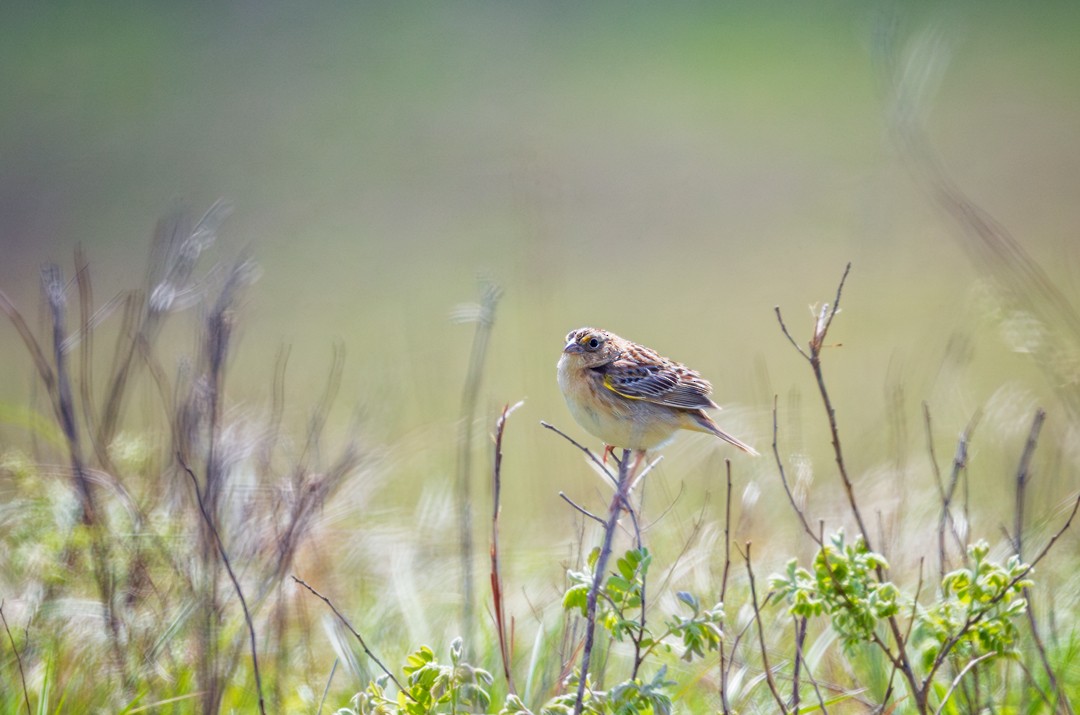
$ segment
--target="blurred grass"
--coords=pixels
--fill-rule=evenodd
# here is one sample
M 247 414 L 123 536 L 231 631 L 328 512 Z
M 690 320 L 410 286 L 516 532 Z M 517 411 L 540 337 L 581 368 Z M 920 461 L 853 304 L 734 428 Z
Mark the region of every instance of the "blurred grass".
M 1035 365 L 1002 336 L 1009 325 L 991 290 L 891 154 L 869 47 L 878 10 L 853 2 L 654 6 L 607 3 L 330 5 L 300 8 L 279 2 L 255 6 L 66 4 L 0 8 L 0 83 L 8 109 L 0 114 L 0 287 L 25 308 L 37 303 L 36 265 L 68 256 L 76 241 L 89 253 L 100 300 L 141 274 L 152 222 L 178 197 L 200 207 L 223 195 L 236 204 L 218 259 L 251 245 L 263 278 L 247 300 L 229 386 L 235 404 L 265 410 L 277 346 L 291 344 L 286 422 L 302 434 L 311 395 L 322 389 L 334 339 L 346 347 L 345 376 L 329 432 L 344 435 L 357 404 L 365 435 L 380 451 L 378 488 L 340 495 L 323 513 L 317 558 L 393 659 L 440 631 L 425 610 L 452 614 L 457 595 L 448 542 L 457 414 L 471 331 L 448 321 L 453 305 L 473 299 L 478 271 L 506 287 L 485 377 L 477 454 L 501 404 L 527 399 L 506 436 L 504 543 L 508 583 L 537 600 L 555 600 L 576 522 L 556 493 L 588 503 L 600 494 L 575 454 L 535 424 L 544 418 L 578 434 L 555 388 L 554 364 L 566 330 L 588 323 L 609 328 L 691 364 L 714 382 L 724 427 L 762 448 L 769 444 L 771 395 L 781 395 L 781 448 L 806 460 L 813 512 L 839 524 L 843 518 L 814 387 L 775 326 L 771 308 L 779 303 L 798 336 L 810 333 L 809 302 L 828 300 L 846 260 L 856 263 L 826 369 L 860 487 L 884 511 L 905 568 L 925 549 L 916 534 L 934 519 L 919 402 L 931 403 L 940 461 L 977 406 L 988 407 L 975 441 L 972 505 L 978 531 L 992 534 L 1011 512 L 1012 473 L 1035 405 L 1052 410 L 1032 508 L 1047 518 L 1078 481 L 1076 427 Z M 933 139 L 957 178 L 1016 233 L 1076 302 L 1077 249 L 1080 107 L 1077 5 L 1048 2 L 1031 9 L 996 1 L 960 8 L 924 3 L 903 6 L 904 24 L 943 23 L 955 48 L 928 121 Z M 677 556 L 701 509 L 714 521 L 723 449 L 691 435 L 678 439 L 646 489 L 647 513 L 658 514 L 686 490 L 648 539 L 660 563 Z M 769 518 L 782 499 L 769 460 L 735 461 L 742 499 L 737 537 L 763 543 L 762 557 L 780 559 L 801 546 L 795 529 Z M 28 363 L 6 327 L 0 352 L 0 447 L 27 446 Z M 168 367 L 193 350 L 183 318 L 164 339 Z M 159 407 L 149 395 L 133 403 L 130 428 L 157 423 Z M 707 589 L 714 567 L 705 548 L 684 577 Z M 376 604 L 388 590 L 417 604 Z

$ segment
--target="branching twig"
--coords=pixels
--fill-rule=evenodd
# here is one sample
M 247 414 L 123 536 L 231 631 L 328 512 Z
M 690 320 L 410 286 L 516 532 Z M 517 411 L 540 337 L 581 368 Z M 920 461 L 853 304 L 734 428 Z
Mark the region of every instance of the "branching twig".
M 359 642 L 364 652 L 395 685 L 403 693 L 411 700 L 416 701 L 411 694 L 369 648 L 362 636 L 352 625 L 348 619 L 338 610 L 331 600 L 322 594 L 303 580 L 294 575 L 290 575 L 294 582 L 303 587 L 325 603 L 340 621 Z
M 238 579 L 232 567 L 222 540 L 214 522 L 204 503 L 197 477 L 184 460 L 181 454 L 177 451 L 176 456 L 179 463 L 192 480 L 193 485 L 199 510 L 206 524 L 213 536 L 224 565 L 235 589 L 242 607 L 244 616 L 249 632 L 251 653 L 258 697 L 259 709 L 262 714 L 266 713 L 263 695 L 261 678 L 257 655 L 256 634 L 252 617 Z
M 4 601 L 0 599 L 0 621 L 2 621 L 14 654 L 15 656 L 20 676 L 25 705 L 27 709 L 28 715 L 32 715 L 32 710 L 29 699 L 27 685 L 21 657 L 3 612 Z
M 616 492 L 612 499 L 604 534 L 603 544 L 595 566 L 593 581 L 587 596 L 586 621 L 586 630 L 580 675 L 574 708 L 574 715 L 581 715 L 583 709 L 585 689 L 595 636 L 596 604 L 610 555 L 614 533 L 621 507 L 627 500 L 626 496 L 632 476 L 629 472 L 630 464 L 630 449 L 624 449 L 619 464 L 619 471 Z

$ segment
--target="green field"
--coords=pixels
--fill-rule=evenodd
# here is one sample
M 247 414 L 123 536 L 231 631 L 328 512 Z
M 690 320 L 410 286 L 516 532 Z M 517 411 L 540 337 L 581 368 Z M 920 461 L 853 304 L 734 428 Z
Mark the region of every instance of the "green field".
M 212 503 L 209 510 L 252 612 L 267 712 L 335 712 L 381 672 L 324 604 L 289 578 L 299 577 L 331 599 L 399 679 L 407 656 L 425 644 L 446 664 L 455 638 L 464 638 L 463 657 L 492 673 L 492 713 L 506 697 L 489 584 L 494 423 L 505 405 L 523 401 L 505 427 L 499 543 L 515 688 L 536 715 L 580 661 L 584 620 L 562 601 L 602 531 L 558 496 L 605 516 L 612 491 L 574 447 L 539 424 L 544 419 L 596 451 L 601 445 L 572 422 L 554 377 L 565 333 L 584 324 L 607 328 L 696 368 L 714 384 L 719 424 L 763 452 L 753 460 L 702 434 L 680 435 L 633 494 L 651 560 L 646 615 L 658 635 L 689 591 L 705 610 L 720 601 L 727 524 L 731 557 L 721 628 L 727 675 L 714 648 L 687 662 L 677 631 L 642 664 L 640 686 L 664 668 L 675 712 L 777 712 L 765 672 L 763 644 L 783 700 L 792 697 L 797 622 L 772 576 L 794 558 L 810 570 L 817 548 L 786 496 L 772 449 L 775 397 L 778 455 L 813 532 L 857 534 L 814 373 L 781 332 L 774 306 L 804 349 L 848 262 L 853 265 L 821 355 L 846 465 L 872 544 L 890 566 L 867 579 L 897 584 L 901 626 L 919 613 L 905 650 L 918 670 L 948 597 L 940 575 L 964 564 L 957 543 L 988 542 L 988 561 L 1003 565 L 1015 551 L 1017 475 L 1037 410 L 1046 410 L 1024 491 L 1022 556 L 1030 562 L 1067 520 L 1080 486 L 1080 130 L 1080 10 L 1075 3 L 466 3 L 62 5 L 0 8 L 0 288 L 41 346 L 47 373 L 68 372 L 76 448 L 13 320 L 0 319 L 0 591 L 10 635 L 0 632 L 0 712 L 254 712 L 258 698 L 243 612 L 178 452 Z M 1027 577 L 1038 640 L 1022 611 L 1000 621 L 1002 639 L 960 643 L 935 673 L 929 712 L 1065 713 L 1079 697 L 1080 524 L 1073 524 Z M 800 673 L 802 712 L 918 712 L 917 700 L 881 650 L 822 615 L 810 617 Z M 635 648 L 602 629 L 591 677 L 607 693 L 630 677 Z M 951 508 L 949 564 L 939 565 L 940 496 L 929 446 L 946 487 L 959 435 L 976 419 Z M 472 409 L 467 385 L 478 323 L 468 319 L 487 285 L 501 287 Z M 186 240 L 209 209 L 205 248 L 182 278 L 183 257 L 152 252 L 156 224 Z M 65 345 L 58 363 L 39 266 L 59 264 Z M 467 474 L 473 560 L 468 588 L 462 568 L 462 474 Z M 759 634 L 741 553 L 750 541 L 761 608 Z M 227 358 L 215 373 L 207 351 L 228 333 Z M 635 547 L 624 515 L 612 558 Z M 868 631 L 896 646 L 885 617 Z M 724 459 L 732 459 L 729 522 Z M 179 289 L 165 310 L 160 284 Z M 96 510 L 87 518 L 81 472 Z

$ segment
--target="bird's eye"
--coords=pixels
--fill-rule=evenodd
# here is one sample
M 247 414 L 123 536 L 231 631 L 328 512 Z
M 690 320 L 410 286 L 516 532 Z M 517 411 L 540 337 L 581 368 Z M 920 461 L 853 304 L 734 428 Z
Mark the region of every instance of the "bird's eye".
M 594 349 L 598 347 L 599 347 L 599 340 L 594 337 L 589 340 L 589 347 L 594 348 Z

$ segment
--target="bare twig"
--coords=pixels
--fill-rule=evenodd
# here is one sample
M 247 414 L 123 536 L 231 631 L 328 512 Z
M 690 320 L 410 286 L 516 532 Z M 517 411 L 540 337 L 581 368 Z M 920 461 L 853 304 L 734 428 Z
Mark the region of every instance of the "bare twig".
M 791 707 L 793 711 L 798 712 L 800 700 L 800 682 L 801 668 L 803 661 L 803 650 L 807 629 L 807 617 L 793 617 L 795 636 L 795 651 L 793 667 Z
M 593 520 L 602 525 L 607 523 L 600 517 L 581 506 L 568 497 L 564 492 L 560 491 L 558 494 L 566 503 L 586 517 Z
M 772 413 L 773 419 L 773 433 L 772 448 L 777 466 L 784 490 L 806 533 L 821 547 L 821 543 L 818 536 L 809 525 L 803 509 L 797 503 L 788 483 L 784 466 L 779 452 L 778 444 L 777 408 L 778 398 L 775 394 Z
M 1025 498 L 1026 486 L 1030 476 L 1031 464 L 1041 428 L 1045 420 L 1046 414 L 1044 410 L 1038 409 L 1035 414 L 1016 474 L 1016 493 L 1014 523 L 1015 544 L 1018 557 L 1022 555 L 1022 546 L 1024 522 Z
M 2 621 L 14 654 L 15 656 L 20 676 L 25 705 L 27 709 L 28 715 L 32 715 L 32 710 L 29 699 L 27 685 L 21 657 L 3 612 L 4 601 L 0 599 L 0 621 Z
M 971 660 L 966 665 L 958 674 L 951 683 L 934 715 L 939 715 L 943 712 L 946 705 L 958 685 L 964 676 L 979 663 L 998 654 L 994 652 L 989 652 Z
M 768 686 L 774 697 L 781 712 L 786 714 L 788 710 L 779 692 L 772 674 L 768 659 L 765 637 L 756 592 L 755 580 L 751 564 L 751 542 L 747 541 L 745 545 L 745 552 L 743 556 L 746 564 L 751 592 L 751 601 L 754 612 L 754 619 L 757 625 L 758 635 L 764 672 Z
M 490 548 L 491 570 L 491 583 L 495 616 L 502 666 L 510 693 L 516 693 L 510 666 L 510 645 L 508 641 L 505 617 L 505 610 L 500 569 L 498 540 L 501 487 L 502 443 L 506 422 L 511 413 L 524 403 L 520 401 L 512 406 L 508 404 L 504 407 L 496 425 L 493 474 L 492 485 L 493 493 L 492 538 Z
M 179 463 L 189 476 L 193 484 L 200 513 L 213 536 L 223 563 L 231 580 L 242 607 L 249 634 L 251 655 L 258 696 L 259 710 L 265 715 L 266 711 L 262 688 L 262 684 L 257 655 L 256 634 L 252 618 L 242 588 L 229 560 L 224 544 L 210 514 L 206 509 L 196 475 L 186 463 L 178 451 L 176 455 Z
M 350 622 L 336 607 L 331 600 L 322 594 L 303 580 L 294 575 L 290 575 L 294 582 L 303 587 L 325 603 L 340 621 L 359 642 L 364 652 L 395 685 L 403 693 L 411 700 L 415 700 L 410 693 L 368 647 L 361 634 L 354 628 Z
M 627 502 L 627 493 L 632 476 L 629 472 L 630 464 L 630 449 L 624 449 L 619 463 L 618 486 L 610 504 L 608 518 L 605 528 L 602 546 L 595 567 L 592 584 L 588 592 L 586 612 L 586 629 L 580 674 L 574 708 L 574 715 L 581 715 L 583 708 L 586 683 L 594 643 L 597 600 L 609 559 L 615 530 L 622 505 Z
M 584 453 L 607 477 L 614 485 L 618 485 L 617 477 L 608 468 L 590 449 L 584 446 L 562 431 L 558 428 L 542 420 L 540 424 L 545 428 L 554 432 L 565 439 Z
M 730 531 L 732 486 L 731 463 L 730 458 L 725 458 L 726 486 L 724 533 L 724 565 L 721 579 L 720 602 L 724 605 L 726 598 L 726 594 L 730 564 Z M 726 660 L 725 643 L 727 639 L 721 639 L 719 650 L 720 654 L 720 690 L 721 702 L 724 715 L 730 715 L 730 704 L 728 700 L 727 684 L 729 664 Z M 734 655 L 734 648 L 731 654 Z

